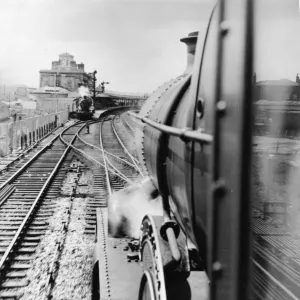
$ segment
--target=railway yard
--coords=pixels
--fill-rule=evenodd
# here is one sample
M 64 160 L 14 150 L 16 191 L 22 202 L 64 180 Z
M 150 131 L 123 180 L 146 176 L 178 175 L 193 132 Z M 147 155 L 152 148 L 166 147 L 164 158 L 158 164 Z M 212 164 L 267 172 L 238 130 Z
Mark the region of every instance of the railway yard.
M 91 299 L 93 293 L 95 300 L 101 294 L 101 299 L 136 299 L 139 292 L 139 284 L 142 273 L 139 263 L 138 246 L 136 235 L 129 226 L 122 234 L 136 237 L 113 238 L 108 236 L 108 216 L 109 210 L 121 205 L 117 191 L 126 198 L 126 191 L 129 186 L 134 188 L 145 177 L 139 163 L 134 142 L 135 123 L 124 107 L 112 110 L 97 112 L 98 118 L 91 121 L 68 121 L 65 125 L 54 130 L 25 152 L 3 160 L 0 180 L 0 299 Z M 257 299 L 299 299 L 300 265 L 300 240 L 291 234 L 287 225 L 271 222 L 272 218 L 264 218 L 263 209 L 256 204 L 253 211 L 253 251 L 254 292 Z M 208 299 L 208 281 L 204 272 L 192 272 L 188 280 L 192 293 L 189 299 Z M 139 214 L 137 203 L 145 196 L 138 192 L 126 202 L 130 210 L 139 225 L 143 216 Z M 256 146 L 262 149 L 264 142 L 260 140 Z M 260 159 L 261 151 L 257 151 L 256 156 Z M 259 186 L 261 195 L 265 187 Z M 148 212 L 154 207 L 149 207 Z
M 103 210 L 100 215 L 107 214 L 107 200 L 111 194 L 127 186 L 143 176 L 137 162 L 132 136 L 134 129 L 125 118 L 119 117 L 120 111 L 112 117 L 102 114 L 99 119 L 87 122 L 71 121 L 38 143 L 23 155 L 18 155 L 2 168 L 0 180 L 1 185 L 0 220 L 0 260 L 1 276 L 0 299 L 91 299 L 92 268 L 96 229 L 96 209 Z M 129 264 L 124 251 L 124 261 Z

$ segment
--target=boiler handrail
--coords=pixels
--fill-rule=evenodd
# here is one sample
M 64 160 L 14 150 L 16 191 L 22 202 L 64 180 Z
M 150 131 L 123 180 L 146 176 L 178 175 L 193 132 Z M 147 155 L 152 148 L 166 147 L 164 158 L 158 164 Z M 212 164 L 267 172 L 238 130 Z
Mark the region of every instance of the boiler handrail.
M 213 136 L 210 134 L 204 133 L 194 130 L 190 128 L 178 128 L 161 124 L 151 120 L 146 117 L 142 117 L 132 112 L 128 112 L 129 115 L 142 121 L 142 122 L 147 124 L 154 128 L 158 129 L 158 130 L 170 135 L 179 137 L 180 138 L 184 141 L 194 141 L 206 144 L 211 144 L 213 141 Z

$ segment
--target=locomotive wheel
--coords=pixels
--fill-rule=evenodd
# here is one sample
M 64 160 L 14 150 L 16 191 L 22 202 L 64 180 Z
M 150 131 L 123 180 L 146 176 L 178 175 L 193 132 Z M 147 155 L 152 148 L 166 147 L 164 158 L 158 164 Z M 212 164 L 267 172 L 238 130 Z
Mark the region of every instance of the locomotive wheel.
M 177 262 L 173 260 L 169 245 L 162 237 L 160 233 L 160 230 L 165 223 L 163 216 L 154 216 L 148 215 L 143 219 L 140 234 L 140 261 L 141 261 L 144 273 L 142 277 L 140 285 L 139 300 L 173 300 L 177 299 L 184 300 L 191 300 L 191 289 L 187 280 L 189 273 L 189 263 L 186 245 L 186 241 L 183 235 L 179 235 L 177 239 L 177 244 L 180 249 L 181 257 L 180 261 Z
M 155 216 L 151 216 L 147 215 L 143 220 L 142 225 L 140 236 L 140 256 L 144 272 L 144 274 L 141 280 L 140 289 L 139 300 L 167 300 L 166 291 L 164 273 L 163 265 L 163 261 L 160 248 L 159 237 L 156 225 L 162 223 L 163 219 L 162 217 Z
M 155 291 L 154 281 L 150 272 L 149 271 L 145 271 L 142 278 L 140 286 L 139 295 L 138 300 L 156 300 Z

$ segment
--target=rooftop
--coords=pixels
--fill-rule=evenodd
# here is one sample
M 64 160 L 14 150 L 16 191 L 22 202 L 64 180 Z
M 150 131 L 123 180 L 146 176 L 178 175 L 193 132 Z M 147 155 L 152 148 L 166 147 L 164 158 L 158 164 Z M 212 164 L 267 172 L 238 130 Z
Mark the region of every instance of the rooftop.
M 295 82 L 285 78 L 278 80 L 270 80 L 260 81 L 255 84 L 259 86 L 267 85 L 288 86 L 299 86 L 299 83 Z
M 59 58 L 68 58 L 66 57 L 71 58 L 72 61 L 74 57 L 74 56 L 66 52 L 61 54 L 60 53 Z
M 145 99 L 149 97 L 149 94 L 147 93 L 140 93 L 118 92 L 107 90 L 104 91 L 106 92 L 98 95 L 96 96 L 99 97 L 107 97 L 118 98 L 135 99 L 141 99 L 141 98 Z M 102 91 L 101 86 L 99 86 L 95 89 L 98 91 Z M 103 95 L 105 96 L 100 96 Z
M 269 100 L 261 99 L 254 103 L 257 105 L 261 105 L 272 106 L 270 105 L 277 106 L 300 106 L 300 101 L 286 100 L 279 100 L 275 101 L 273 100 Z
M 56 87 L 44 86 L 45 87 L 41 87 L 31 92 L 31 93 L 35 94 L 36 93 L 66 93 L 66 94 L 70 93 L 70 91 L 64 88 L 60 87 Z
M 67 70 L 62 68 L 60 69 L 55 70 L 43 69 L 38 72 L 55 73 L 55 74 L 58 73 L 73 73 L 86 74 L 86 72 L 82 70 L 73 69 L 71 70 Z

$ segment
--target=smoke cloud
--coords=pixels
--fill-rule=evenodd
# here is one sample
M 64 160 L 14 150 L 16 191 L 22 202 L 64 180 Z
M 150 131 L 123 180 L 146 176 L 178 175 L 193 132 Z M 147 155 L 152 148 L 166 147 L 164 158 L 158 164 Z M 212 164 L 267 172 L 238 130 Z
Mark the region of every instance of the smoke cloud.
M 78 93 L 82 96 L 80 97 L 89 96 L 87 97 L 91 96 L 90 92 L 88 88 L 84 86 L 80 86 L 78 89 Z
M 146 214 L 158 215 L 162 216 L 163 213 L 161 201 L 158 199 L 153 200 L 152 192 L 140 183 L 135 183 L 129 187 L 113 194 L 109 200 L 109 218 L 108 223 L 110 236 L 117 237 L 123 237 L 128 236 L 134 238 L 139 238 L 139 233 L 142 220 Z

